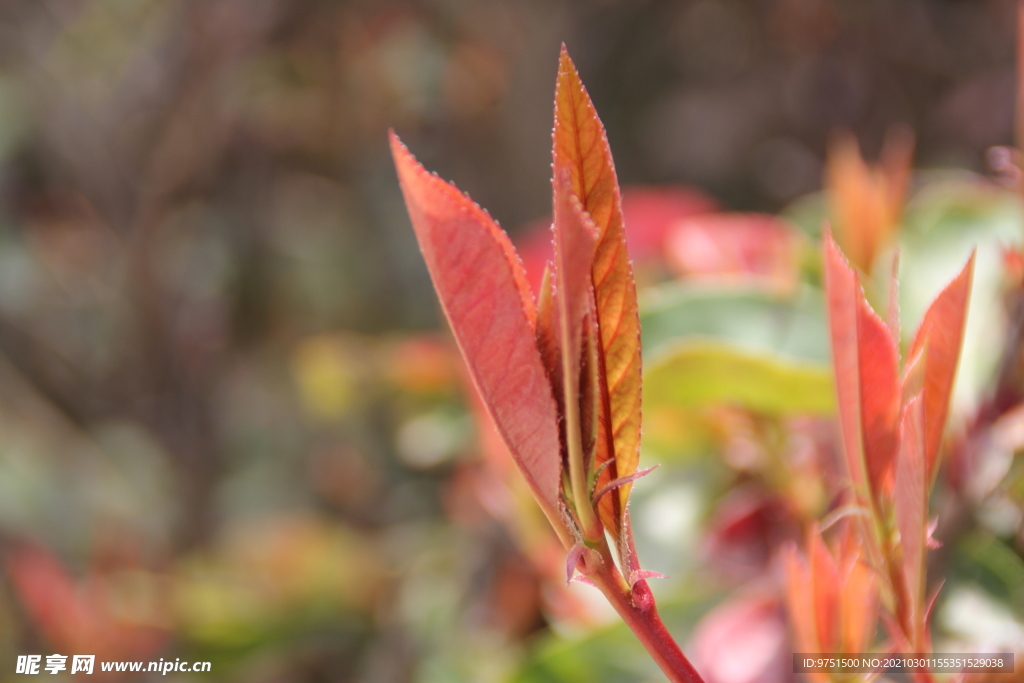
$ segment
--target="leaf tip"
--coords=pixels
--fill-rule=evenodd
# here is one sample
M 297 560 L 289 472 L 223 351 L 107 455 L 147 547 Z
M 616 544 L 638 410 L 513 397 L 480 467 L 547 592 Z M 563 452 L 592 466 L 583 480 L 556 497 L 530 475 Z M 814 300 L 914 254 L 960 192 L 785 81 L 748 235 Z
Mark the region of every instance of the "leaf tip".
M 571 70 L 575 71 L 575 67 L 567 49 L 565 42 L 563 41 L 560 48 L 559 63 L 559 71 L 561 72 L 565 70 Z

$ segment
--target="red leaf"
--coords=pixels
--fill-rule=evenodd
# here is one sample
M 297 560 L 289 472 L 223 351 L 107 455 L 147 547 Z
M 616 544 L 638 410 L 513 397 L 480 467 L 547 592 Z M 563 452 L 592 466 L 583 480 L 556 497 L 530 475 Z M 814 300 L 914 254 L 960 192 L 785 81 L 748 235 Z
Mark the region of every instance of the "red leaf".
M 692 641 L 693 659 L 707 683 L 783 683 L 792 679 L 792 658 L 786 637 L 786 625 L 777 597 L 769 592 L 749 592 L 722 603 L 703 617 L 695 628 Z
M 563 46 L 556 85 L 553 154 L 556 177 L 565 170 L 569 172 L 573 191 L 596 226 L 599 234 L 592 272 L 603 365 L 602 375 L 607 381 L 607 403 L 608 423 L 614 443 L 614 464 L 603 473 L 609 480 L 630 475 L 636 470 L 639 461 L 641 381 L 640 332 L 635 285 L 626 245 L 618 182 L 604 129 L 576 70 Z M 624 485 L 617 492 L 620 520 L 624 513 L 631 485 Z
M 792 504 L 785 497 L 762 490 L 758 485 L 744 485 L 734 489 L 718 502 L 706 529 L 705 555 L 718 576 L 732 580 L 753 578 L 767 571 L 777 549 L 785 539 L 799 537 L 798 524 Z
M 836 378 L 837 402 L 843 448 L 852 480 L 856 489 L 866 489 L 867 481 L 862 454 L 862 437 L 861 433 L 859 363 L 857 323 L 857 300 L 860 295 L 857 277 L 849 266 L 833 240 L 830 233 L 826 233 L 824 241 L 825 280 L 834 369 Z
M 787 223 L 772 215 L 751 213 L 715 213 L 691 217 L 676 222 L 668 234 L 666 242 L 666 252 L 671 265 L 682 275 L 753 280 L 780 289 L 787 289 L 797 284 L 800 235 Z
M 856 275 L 839 251 L 831 235 L 825 237 L 825 275 L 841 431 L 850 474 L 857 489 L 865 487 L 876 497 L 892 488 L 893 469 L 897 444 L 897 423 L 899 418 L 900 390 L 898 371 L 898 348 L 889 328 L 872 310 L 864 297 Z
M 719 208 L 714 200 L 697 190 L 686 186 L 672 186 L 630 187 L 622 188 L 621 202 L 629 253 L 635 262 L 660 257 L 670 230 L 680 220 L 715 211 Z
M 898 615 L 908 641 L 913 647 L 922 646 L 924 602 L 925 555 L 927 546 L 928 526 L 927 513 L 928 483 L 923 452 L 924 447 L 923 400 L 920 395 L 910 400 L 905 408 L 901 424 L 901 445 L 896 475 L 895 498 L 896 525 L 900 533 L 899 546 L 902 554 L 901 573 L 908 600 L 899 602 L 903 605 L 903 614 Z
M 911 356 L 922 352 L 924 367 L 923 413 L 924 425 L 924 457 L 928 482 L 933 479 L 947 415 L 954 380 L 962 343 L 975 259 L 973 252 L 964 268 L 936 298 L 927 311 L 911 345 Z
M 898 348 L 889 328 L 870 307 L 862 295 L 858 300 L 858 345 L 861 406 L 861 425 L 865 463 L 872 492 L 877 496 L 892 490 L 896 455 L 898 447 L 898 425 L 901 400 Z
M 552 523 L 560 527 L 558 496 L 561 467 L 556 405 L 534 335 L 534 305 L 522 267 L 507 237 L 485 212 L 450 184 L 427 172 L 392 132 L 391 139 L 392 153 L 411 220 L 441 303 L 476 386 L 501 435 Z
M 5 549 L 4 566 L 11 588 L 20 600 L 28 616 L 51 646 L 58 651 L 77 653 L 94 653 L 102 659 L 143 659 L 162 647 L 168 639 L 170 633 L 147 620 L 146 611 L 132 591 L 125 592 L 123 584 L 116 583 L 117 572 L 106 574 L 90 569 L 81 580 L 73 577 L 52 552 L 41 546 L 16 544 Z M 138 566 L 117 567 L 121 575 L 138 573 Z M 162 596 L 148 596 L 147 605 L 154 599 L 160 600 Z

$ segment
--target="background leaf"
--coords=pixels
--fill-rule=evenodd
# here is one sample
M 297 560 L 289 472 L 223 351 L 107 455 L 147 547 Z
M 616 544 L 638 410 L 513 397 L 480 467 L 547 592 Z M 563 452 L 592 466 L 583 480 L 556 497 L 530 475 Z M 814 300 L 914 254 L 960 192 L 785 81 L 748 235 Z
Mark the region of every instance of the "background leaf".
M 805 365 L 760 353 L 756 353 L 710 341 L 691 341 L 682 343 L 649 363 L 645 378 L 645 399 L 652 407 L 663 403 L 686 407 L 699 407 L 727 403 L 768 414 L 806 413 L 824 415 L 833 413 L 835 409 L 834 386 L 830 370 L 826 365 Z
M 741 349 L 775 355 L 794 361 L 827 365 L 830 359 L 823 298 L 819 290 L 805 287 L 793 294 L 774 293 L 749 287 L 715 288 L 679 283 L 648 291 L 643 298 L 641 316 L 645 354 L 657 354 L 667 345 L 672 345 L 682 338 L 697 337 L 717 339 Z

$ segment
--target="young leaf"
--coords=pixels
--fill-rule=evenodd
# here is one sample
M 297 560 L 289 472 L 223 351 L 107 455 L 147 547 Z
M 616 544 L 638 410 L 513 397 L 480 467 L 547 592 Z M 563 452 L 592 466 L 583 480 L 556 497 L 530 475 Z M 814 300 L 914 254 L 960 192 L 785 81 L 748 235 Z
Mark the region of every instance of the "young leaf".
M 892 490 L 895 464 L 898 445 L 898 425 L 901 401 L 898 348 L 889 328 L 870 307 L 866 300 L 860 295 L 857 305 L 857 321 L 862 440 L 869 483 L 875 495 Z
M 555 199 L 554 223 L 555 269 L 555 293 L 559 309 L 561 347 L 570 358 L 571 384 L 576 385 L 579 380 L 579 364 L 584 332 L 582 320 L 591 308 L 591 271 L 596 245 L 597 231 L 590 217 L 583 208 L 577 196 L 573 194 L 568 173 L 563 173 L 554 179 Z
M 874 570 L 862 561 L 859 546 L 848 545 L 841 550 L 840 580 L 842 588 L 840 592 L 841 646 L 842 651 L 848 653 L 857 653 L 867 651 L 877 624 L 877 578 Z
M 614 446 L 614 472 L 608 472 L 612 478 L 627 476 L 635 471 L 639 462 L 641 380 L 640 333 L 636 291 L 625 239 L 619 188 L 604 128 L 571 60 L 563 46 L 561 54 L 556 88 L 553 145 L 555 177 L 567 169 L 571 179 L 573 192 L 593 221 L 599 233 L 592 271 L 596 309 L 596 322 L 599 329 L 603 362 L 603 377 L 607 378 L 607 407 Z M 618 497 L 624 512 L 630 486 L 619 487 Z
M 596 240 L 596 229 L 571 189 L 571 183 L 567 171 L 559 173 L 556 168 L 554 188 L 555 295 L 558 314 L 558 337 L 561 356 L 565 440 L 573 499 L 576 513 L 586 539 L 600 535 L 601 529 L 593 524 L 588 481 L 588 463 L 584 453 L 580 393 L 581 355 L 585 331 L 584 318 L 592 308 L 590 271 L 593 260 Z M 588 415 L 588 424 L 595 424 L 593 418 Z
M 903 606 L 903 614 L 898 615 L 906 637 L 913 648 L 923 647 L 925 558 L 928 522 L 927 515 L 928 483 L 924 453 L 923 398 L 919 395 L 909 401 L 904 410 L 901 426 L 901 441 L 894 496 L 896 524 L 900 534 L 899 546 L 902 554 L 901 573 L 907 599 Z
M 507 236 L 483 210 L 450 184 L 425 170 L 392 132 L 391 149 L 410 217 L 441 304 L 478 390 L 504 440 L 552 523 L 560 526 L 558 496 L 561 464 L 556 405 L 534 335 L 534 304 L 522 268 Z
M 859 146 L 852 134 L 844 133 L 836 137 L 830 145 L 827 166 L 827 192 L 836 236 L 852 263 L 869 274 L 876 258 L 892 239 L 899 225 L 911 167 L 914 143 L 912 134 L 908 128 L 895 127 L 888 132 L 879 163 L 870 167 L 861 156 Z
M 558 345 L 559 325 L 557 317 L 557 309 L 554 289 L 555 285 L 555 276 L 553 272 L 553 265 L 550 261 L 544 268 L 537 305 L 536 330 L 537 344 L 550 379 L 553 393 L 559 408 L 560 414 L 564 411 L 563 400 L 562 374 L 560 352 Z
M 975 259 L 974 253 L 960 272 L 935 299 L 927 311 L 915 335 L 911 348 L 911 356 L 921 353 L 924 366 L 923 414 L 924 426 L 924 456 L 926 468 L 926 482 L 933 479 L 962 342 Z
M 832 347 L 840 428 L 844 452 L 855 489 L 866 489 L 867 477 L 861 456 L 862 450 L 858 340 L 857 327 L 857 301 L 860 294 L 857 278 L 839 250 L 830 233 L 826 233 L 824 241 L 825 271 L 828 317 Z
M 896 450 L 900 400 L 900 390 L 898 370 L 898 348 L 889 328 L 872 310 L 864 297 L 857 277 L 840 252 L 830 235 L 825 236 L 825 275 L 841 431 L 847 460 L 854 485 L 858 489 L 866 485 L 874 496 L 891 489 Z
M 834 549 L 830 550 L 823 540 L 818 526 L 814 524 L 808 532 L 806 540 L 809 567 L 794 547 L 788 548 L 785 557 L 787 603 L 795 632 L 797 646 L 808 652 L 834 652 L 853 653 L 865 651 L 876 627 L 877 585 L 875 571 L 861 560 L 861 545 L 854 534 L 847 532 Z
M 819 643 L 825 652 L 833 652 L 838 643 L 839 609 L 839 572 L 835 560 L 821 537 L 821 533 L 816 524 L 808 534 L 808 550 L 810 566 L 810 583 L 809 588 L 813 601 L 815 623 Z
M 793 632 L 793 639 L 795 646 L 804 652 L 821 652 L 828 646 L 819 642 L 814 607 L 814 597 L 808 589 L 811 579 L 810 572 L 795 545 L 791 544 L 784 548 L 783 561 L 785 576 L 786 601 Z

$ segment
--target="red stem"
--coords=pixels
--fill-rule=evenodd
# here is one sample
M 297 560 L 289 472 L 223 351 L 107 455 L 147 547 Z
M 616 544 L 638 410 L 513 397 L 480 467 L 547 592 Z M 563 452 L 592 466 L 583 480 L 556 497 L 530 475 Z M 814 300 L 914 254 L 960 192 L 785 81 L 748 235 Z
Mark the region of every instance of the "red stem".
M 614 564 L 602 560 L 599 566 L 585 573 L 599 588 L 672 683 L 704 683 L 702 678 L 681 650 L 661 620 L 658 614 L 653 595 L 645 579 L 640 579 L 630 588 Z

